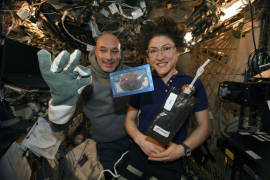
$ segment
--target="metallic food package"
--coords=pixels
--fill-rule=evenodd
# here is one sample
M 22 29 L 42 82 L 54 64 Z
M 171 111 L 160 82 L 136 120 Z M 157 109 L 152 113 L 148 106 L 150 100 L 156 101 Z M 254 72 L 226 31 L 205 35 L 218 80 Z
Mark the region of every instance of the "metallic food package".
M 149 137 L 146 139 L 152 142 L 161 146 L 165 146 L 166 147 L 174 137 L 179 130 L 183 125 L 186 120 L 192 111 L 193 107 L 195 103 L 195 98 L 192 94 L 194 93 L 189 94 L 182 92 L 180 92 L 177 88 L 173 87 L 172 87 L 163 105 L 163 107 L 155 118 L 152 122 L 148 129 L 147 128 L 146 135 Z

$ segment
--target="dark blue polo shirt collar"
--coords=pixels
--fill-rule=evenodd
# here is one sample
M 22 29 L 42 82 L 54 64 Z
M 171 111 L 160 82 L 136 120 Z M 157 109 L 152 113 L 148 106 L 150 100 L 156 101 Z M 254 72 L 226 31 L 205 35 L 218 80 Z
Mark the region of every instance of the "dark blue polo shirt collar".
M 174 76 L 182 77 L 180 76 L 185 76 L 184 72 L 180 71 L 182 70 L 177 69 L 178 73 Z M 152 76 L 154 77 L 158 77 L 158 75 L 156 71 L 154 71 L 156 70 L 152 71 Z

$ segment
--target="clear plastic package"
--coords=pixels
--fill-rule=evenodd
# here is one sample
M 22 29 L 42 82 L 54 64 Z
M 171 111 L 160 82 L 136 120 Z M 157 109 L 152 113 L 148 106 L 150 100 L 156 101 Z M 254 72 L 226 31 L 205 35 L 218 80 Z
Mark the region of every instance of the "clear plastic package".
M 110 79 L 113 95 L 113 97 L 117 97 L 124 96 L 141 93 L 151 91 L 155 90 L 154 89 L 151 73 L 149 64 L 145 64 L 147 65 L 144 65 L 127 69 L 111 73 L 110 74 Z

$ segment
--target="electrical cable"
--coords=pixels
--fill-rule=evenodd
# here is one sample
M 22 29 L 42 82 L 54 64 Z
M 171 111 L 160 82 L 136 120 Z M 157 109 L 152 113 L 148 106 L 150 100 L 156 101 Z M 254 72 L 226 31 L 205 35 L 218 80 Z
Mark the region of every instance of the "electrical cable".
M 86 43 L 81 41 L 81 40 L 78 39 L 73 36 L 67 29 L 64 24 L 65 19 L 68 14 L 70 10 L 77 8 L 85 7 L 87 6 L 82 6 L 78 7 L 75 7 L 64 11 L 64 13 L 62 17 L 61 18 L 61 23 L 63 28 L 68 35 L 74 40 L 80 43 L 81 44 L 85 45 L 86 47 L 86 48 L 90 45 Z
M 215 11 L 215 8 L 217 8 L 217 2 L 214 2 L 210 0 L 205 0 L 209 3 L 211 4 L 207 4 L 206 2 L 206 5 L 212 15 L 214 16 L 216 23 L 218 23 L 218 17 Z M 211 6 L 212 4 L 214 7 L 214 8 Z
M 137 7 L 134 7 L 129 5 L 125 3 L 121 3 L 122 6 L 128 7 L 133 9 L 137 9 Z M 120 3 L 119 2 L 119 4 L 120 4 Z
M 57 14 L 57 12 L 53 12 L 49 13 L 43 13 L 45 16 L 45 14 L 48 15 L 53 14 Z
M 125 15 L 120 4 L 118 4 L 118 7 L 120 11 L 120 15 L 127 19 L 131 19 L 132 21 L 133 18 L 134 17 Z
M 254 48 L 254 56 L 253 54 L 252 58 L 250 53 L 248 60 L 248 65 L 251 70 L 252 75 L 254 75 L 255 69 L 254 64 L 253 62 L 255 58 L 256 60 L 256 65 L 258 65 L 258 61 L 257 63 L 258 57 L 258 51 L 256 45 L 254 30 L 254 24 L 253 20 L 254 16 L 252 8 L 252 5 L 250 0 L 248 0 L 249 4 L 250 13 L 251 17 L 251 21 L 252 29 L 251 27 L 252 32 L 252 36 Z M 258 73 L 261 78 L 262 78 L 261 72 L 259 71 Z M 251 59 L 249 58 L 251 57 Z
M 249 1 L 249 5 L 251 17 L 252 31 L 253 45 L 254 43 L 255 54 L 257 51 L 255 39 L 254 30 L 254 28 L 253 15 L 254 17 L 253 12 L 250 0 Z
M 104 172 L 109 172 L 114 178 L 118 178 L 120 176 L 117 171 L 116 168 L 117 165 L 122 159 L 129 151 L 127 151 L 123 153 L 119 159 L 115 162 L 114 167 L 114 174 L 111 170 L 107 169 L 106 169 L 101 172 L 99 177 L 98 180 L 101 180 L 99 179 L 103 176 L 101 175 L 104 175 Z
M 45 0 L 39 3 L 31 4 L 31 6 L 37 6 L 41 5 L 49 0 Z

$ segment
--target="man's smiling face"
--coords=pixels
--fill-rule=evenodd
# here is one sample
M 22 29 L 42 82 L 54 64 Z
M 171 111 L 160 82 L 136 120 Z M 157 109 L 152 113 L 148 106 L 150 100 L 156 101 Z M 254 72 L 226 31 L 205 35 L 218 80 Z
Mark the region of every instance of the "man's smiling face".
M 116 69 L 120 62 L 121 55 L 120 48 L 120 43 L 117 37 L 111 34 L 103 34 L 98 40 L 96 46 L 96 55 L 97 61 L 102 70 L 106 72 L 112 72 Z

